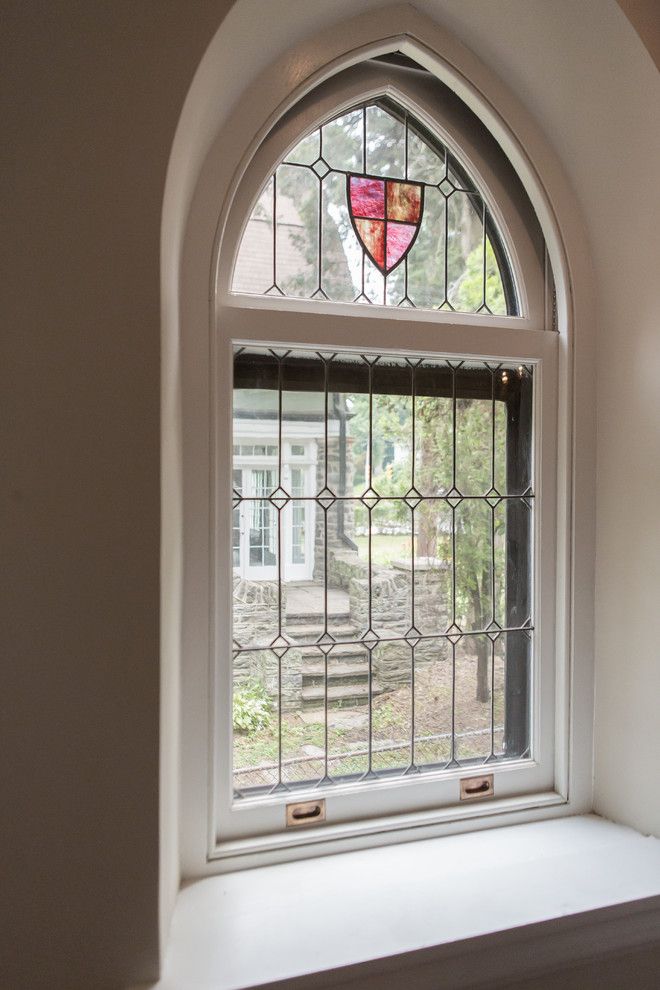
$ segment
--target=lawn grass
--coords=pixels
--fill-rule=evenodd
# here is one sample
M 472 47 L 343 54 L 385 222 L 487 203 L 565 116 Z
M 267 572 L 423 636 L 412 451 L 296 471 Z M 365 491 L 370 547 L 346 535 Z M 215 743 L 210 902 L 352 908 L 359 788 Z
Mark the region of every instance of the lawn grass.
M 415 761 L 420 766 L 447 763 L 451 754 L 451 743 L 448 734 L 452 724 L 452 701 L 455 706 L 456 756 L 460 760 L 488 757 L 490 750 L 491 701 L 479 702 L 475 698 L 476 674 L 476 657 L 470 657 L 457 661 L 455 691 L 452 697 L 452 668 L 449 660 L 420 665 L 415 677 Z M 384 745 L 387 751 L 374 753 L 374 770 L 405 769 L 410 759 L 411 686 L 404 685 L 373 699 L 372 736 L 375 750 Z M 322 722 L 305 723 L 295 711 L 282 715 L 281 734 L 282 760 L 289 765 L 282 768 L 285 781 L 317 779 L 322 775 L 325 740 L 325 728 Z M 234 734 L 234 765 L 240 787 L 275 783 L 280 741 L 275 713 L 268 727 L 253 734 Z M 344 724 L 334 718 L 334 709 L 329 711 L 328 753 L 333 755 L 331 772 L 333 777 L 354 773 L 364 773 L 368 767 L 364 750 L 367 743 L 367 728 L 365 724 Z M 494 741 L 497 752 L 501 752 L 504 711 L 504 667 L 501 658 L 496 663 L 493 714 L 496 728 Z M 364 708 L 352 709 L 366 720 L 368 709 Z
M 373 534 L 372 539 L 372 560 L 373 564 L 389 565 L 392 560 L 401 559 L 408 560 L 411 556 L 411 536 L 407 534 Z M 366 560 L 368 556 L 368 536 L 356 536 L 353 541 L 357 544 L 360 557 Z

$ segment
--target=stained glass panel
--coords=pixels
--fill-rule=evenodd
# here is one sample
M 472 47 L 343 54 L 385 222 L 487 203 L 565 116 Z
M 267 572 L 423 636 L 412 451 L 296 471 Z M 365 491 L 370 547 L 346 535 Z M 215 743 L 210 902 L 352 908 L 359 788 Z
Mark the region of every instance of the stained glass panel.
M 375 220 L 359 218 L 355 220 L 355 225 L 359 238 L 365 249 L 377 266 L 381 269 L 385 267 L 385 222 L 382 220 Z
M 245 228 L 234 269 L 232 287 L 234 292 L 487 314 L 518 314 L 516 293 L 504 243 L 484 199 L 465 167 L 406 110 L 387 97 L 355 106 L 302 137 L 278 167 L 262 191 Z

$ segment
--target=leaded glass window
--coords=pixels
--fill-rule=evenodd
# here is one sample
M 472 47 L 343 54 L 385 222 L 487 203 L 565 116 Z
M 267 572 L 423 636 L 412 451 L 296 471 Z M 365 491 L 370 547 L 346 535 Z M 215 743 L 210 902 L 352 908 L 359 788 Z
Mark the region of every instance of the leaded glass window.
M 371 62 L 333 78 L 289 111 L 262 141 L 226 211 L 216 282 L 217 487 L 215 491 L 217 603 L 214 630 L 219 692 L 214 770 L 219 844 L 231 855 L 233 840 L 277 848 L 294 825 L 323 824 L 316 834 L 368 834 L 384 816 L 460 813 L 464 782 L 488 778 L 493 786 L 468 797 L 506 799 L 552 791 L 555 772 L 555 651 L 557 346 L 551 318 L 553 284 L 540 227 L 513 168 L 486 130 L 458 99 L 413 67 Z M 287 817 L 303 802 L 325 817 L 296 823 Z M 233 524 L 233 569 L 226 550 Z
M 531 586 L 534 479 L 532 435 L 534 368 L 528 364 L 267 347 L 236 346 L 234 366 L 234 515 L 250 521 L 250 569 L 233 577 L 233 680 L 235 704 L 245 705 L 246 691 L 260 691 L 262 724 L 234 734 L 233 779 L 237 799 L 290 790 L 501 764 L 530 756 L 529 706 L 534 629 Z M 278 462 L 266 470 L 249 469 L 246 483 L 239 469 L 247 433 L 269 438 Z M 309 469 L 289 463 L 301 450 L 310 460 Z M 307 437 L 305 443 L 288 442 L 295 434 Z M 304 582 L 296 565 L 308 565 Z
M 347 110 L 303 137 L 284 158 L 264 186 L 247 221 L 236 260 L 232 284 L 233 292 L 495 315 L 518 315 L 516 288 L 503 240 L 486 200 L 464 164 L 442 141 L 391 99 L 382 98 Z

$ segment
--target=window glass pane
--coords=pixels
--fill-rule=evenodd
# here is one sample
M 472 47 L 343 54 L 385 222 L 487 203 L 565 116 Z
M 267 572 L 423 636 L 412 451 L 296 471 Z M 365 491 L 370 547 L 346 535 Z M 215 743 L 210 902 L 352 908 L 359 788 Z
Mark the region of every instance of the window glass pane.
M 361 170 L 363 161 L 363 111 L 361 108 L 339 116 L 321 128 L 322 138 L 322 153 L 323 159 L 331 169 L 352 172 Z
M 323 211 L 321 241 L 322 265 L 322 275 L 321 286 L 324 294 L 329 300 L 342 302 L 352 302 L 361 290 L 363 252 L 358 242 L 349 217 L 346 193 L 346 177 L 343 173 L 331 172 L 322 181 Z
M 273 264 L 273 178 L 266 185 L 248 221 L 241 243 L 235 266 L 232 287 L 234 291 L 242 293 L 261 294 L 267 292 L 275 282 Z
M 318 159 L 320 152 L 320 132 L 317 130 L 306 136 L 289 152 L 285 158 L 285 162 L 296 163 L 307 165 L 311 165 Z
M 474 195 L 462 192 L 454 191 L 447 200 L 447 299 L 454 309 L 461 312 L 477 312 L 484 303 L 483 263 L 483 228 L 480 203 Z
M 405 178 L 405 127 L 403 121 L 397 118 L 381 107 L 374 105 L 367 107 L 367 143 L 366 172 L 370 174 Z
M 533 517 L 532 460 L 533 368 L 469 360 L 253 348 L 238 348 L 235 361 L 234 435 L 241 437 L 233 491 L 235 786 L 244 799 L 272 788 L 376 776 L 393 777 L 414 769 L 427 773 L 528 755 L 533 615 L 531 590 Z M 282 436 L 283 463 L 269 453 L 278 453 Z
M 444 153 L 431 147 L 427 142 L 410 127 L 408 133 L 408 163 L 407 178 L 435 185 L 441 182 L 445 174 L 445 166 Z
M 310 297 L 319 287 L 318 254 L 319 230 L 319 209 L 320 197 L 319 180 L 312 170 L 291 165 L 281 165 L 277 171 L 277 198 L 276 283 L 285 294 L 302 297 Z

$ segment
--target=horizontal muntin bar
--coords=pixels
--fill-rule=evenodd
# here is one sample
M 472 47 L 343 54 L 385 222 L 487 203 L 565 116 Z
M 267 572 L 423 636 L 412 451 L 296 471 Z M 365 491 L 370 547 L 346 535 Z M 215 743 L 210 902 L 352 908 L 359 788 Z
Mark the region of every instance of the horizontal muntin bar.
M 366 649 L 373 650 L 384 644 L 403 643 L 411 647 L 415 646 L 421 640 L 427 641 L 437 639 L 453 641 L 472 636 L 498 636 L 502 633 L 533 632 L 535 628 L 532 624 L 518 627 L 504 627 L 500 629 L 476 630 L 427 634 L 412 636 L 408 639 L 402 636 L 363 640 L 359 639 L 348 640 L 338 639 L 333 642 L 321 642 L 317 639 L 313 642 L 293 642 L 285 649 L 296 649 L 316 647 L 328 647 L 328 651 L 335 646 L 361 646 Z M 233 655 L 246 652 L 258 652 L 284 649 L 284 647 L 260 644 L 240 647 L 234 646 L 231 651 Z M 283 636 L 288 632 L 285 626 Z
M 277 503 L 285 500 L 298 502 L 303 501 L 323 503 L 332 500 L 336 501 L 367 502 L 375 501 L 374 507 L 382 502 L 402 501 L 408 503 L 407 496 L 373 496 L 369 495 L 359 496 L 320 495 L 314 496 L 290 495 L 286 493 L 281 496 L 277 495 L 245 496 L 235 493 L 231 498 L 244 502 L 267 502 L 273 500 Z M 486 501 L 489 505 L 491 499 L 505 501 L 532 499 L 536 496 L 531 491 L 517 494 L 469 495 L 430 495 L 410 496 L 411 500 L 417 499 L 416 506 L 408 506 L 416 509 L 422 502 L 431 501 L 442 501 L 451 505 L 461 501 Z M 298 466 L 293 461 L 290 466 Z M 276 508 L 280 507 L 275 503 Z

